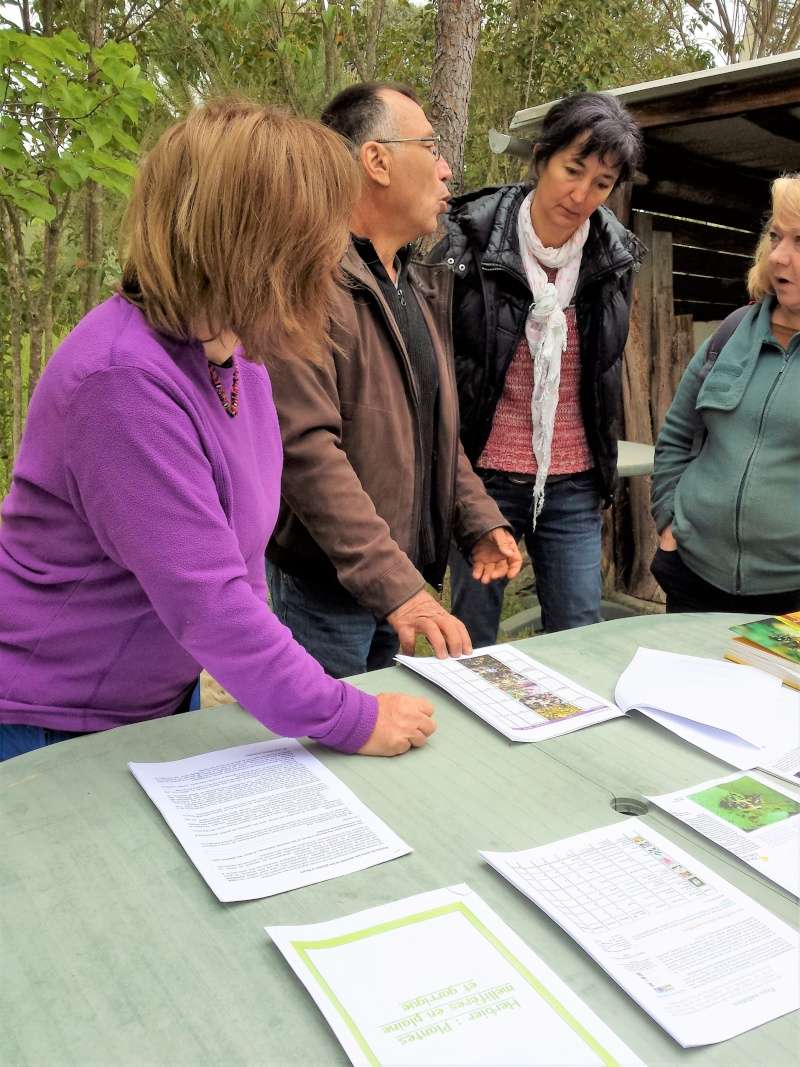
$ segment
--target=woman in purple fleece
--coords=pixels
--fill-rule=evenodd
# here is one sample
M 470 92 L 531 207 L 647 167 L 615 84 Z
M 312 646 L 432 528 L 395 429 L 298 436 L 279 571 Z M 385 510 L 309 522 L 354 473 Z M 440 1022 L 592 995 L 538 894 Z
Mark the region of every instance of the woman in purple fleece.
M 263 555 L 278 512 L 282 457 L 278 425 L 264 360 L 280 351 L 290 358 L 311 358 L 324 342 L 336 267 L 346 245 L 348 219 L 358 180 L 354 164 L 338 137 L 316 124 L 242 101 L 223 101 L 196 110 L 162 136 L 140 170 L 126 220 L 127 250 L 121 291 L 85 317 L 55 352 L 35 390 L 0 527 L 0 760 L 78 734 L 172 714 L 182 707 L 201 667 L 207 668 L 256 719 L 279 734 L 311 737 L 339 750 L 389 756 L 422 744 L 435 728 L 429 703 L 396 694 L 369 695 L 327 676 L 267 608 Z

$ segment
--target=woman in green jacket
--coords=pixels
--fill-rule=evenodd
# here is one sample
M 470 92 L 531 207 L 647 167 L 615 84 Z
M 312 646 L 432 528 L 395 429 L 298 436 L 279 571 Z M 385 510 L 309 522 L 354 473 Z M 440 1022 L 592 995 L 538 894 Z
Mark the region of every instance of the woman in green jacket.
M 753 302 L 716 359 L 709 355 L 711 341 L 702 345 L 684 374 L 657 441 L 651 506 L 660 543 L 651 570 L 667 594 L 667 611 L 749 612 L 773 615 L 800 610 L 800 173 L 777 179 L 773 184 L 771 217 L 758 245 L 747 283 Z

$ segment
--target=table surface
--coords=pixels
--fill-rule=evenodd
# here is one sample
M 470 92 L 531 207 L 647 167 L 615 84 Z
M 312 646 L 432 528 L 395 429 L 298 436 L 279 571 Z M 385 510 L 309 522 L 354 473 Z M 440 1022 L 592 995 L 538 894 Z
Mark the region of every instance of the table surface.
M 236 705 L 130 726 L 43 749 L 0 765 L 0 819 L 4 828 L 0 878 L 0 941 L 3 957 L 0 987 L 0 1062 L 6 1067 L 198 1065 L 316 1065 L 348 1062 L 328 1026 L 265 934 L 264 925 L 321 921 L 448 884 L 467 882 L 649 1064 L 792 1067 L 798 1063 L 797 1012 L 719 1045 L 684 1051 L 552 921 L 479 859 L 478 849 L 511 850 L 542 844 L 624 818 L 610 807 L 614 797 L 664 792 L 730 772 L 730 768 L 636 714 L 539 744 L 514 744 L 409 670 L 397 668 L 359 677 L 358 684 L 372 692 L 390 689 L 427 695 L 436 703 L 439 731 L 427 747 L 392 760 L 349 757 L 311 745 L 315 754 L 415 849 L 412 854 L 374 868 L 274 897 L 229 906 L 218 903 L 127 768 L 127 761 L 170 760 L 267 738 L 270 734 Z M 518 643 L 530 654 L 607 696 L 638 645 L 718 657 L 727 642 L 727 628 L 740 617 L 669 615 L 620 620 Z M 650 812 L 644 819 L 787 922 L 797 922 L 794 898 L 662 813 Z
M 618 444 L 618 460 L 617 469 L 620 477 L 627 477 L 652 473 L 654 465 L 654 454 L 655 450 L 654 445 L 620 440 Z

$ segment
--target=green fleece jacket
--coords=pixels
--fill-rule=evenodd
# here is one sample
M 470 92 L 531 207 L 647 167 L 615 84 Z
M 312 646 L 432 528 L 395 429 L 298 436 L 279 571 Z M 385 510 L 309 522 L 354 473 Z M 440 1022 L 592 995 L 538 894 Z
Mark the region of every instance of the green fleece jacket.
M 726 592 L 743 595 L 767 594 L 800 589 L 800 333 L 795 334 L 785 352 L 772 335 L 770 321 L 774 298 L 768 296 L 747 313 L 703 381 L 702 377 L 708 341 L 697 351 L 681 381 L 658 438 L 652 487 L 652 513 L 659 533 L 671 522 L 682 560 L 697 575 Z

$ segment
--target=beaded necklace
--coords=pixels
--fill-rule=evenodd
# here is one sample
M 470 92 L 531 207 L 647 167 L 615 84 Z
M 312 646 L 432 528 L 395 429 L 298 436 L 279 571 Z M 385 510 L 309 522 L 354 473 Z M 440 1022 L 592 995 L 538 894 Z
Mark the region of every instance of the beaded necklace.
M 230 400 L 227 396 L 216 368 L 212 363 L 208 363 L 210 379 L 224 409 L 230 418 L 236 417 L 238 410 L 239 378 L 239 370 L 235 356 L 232 356 L 233 372 Z

